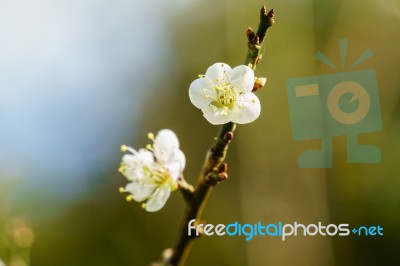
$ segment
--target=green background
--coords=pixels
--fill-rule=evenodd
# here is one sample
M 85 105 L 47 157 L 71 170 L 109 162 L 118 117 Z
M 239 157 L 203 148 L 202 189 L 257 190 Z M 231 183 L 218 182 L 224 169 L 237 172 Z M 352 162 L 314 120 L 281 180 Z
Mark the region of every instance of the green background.
M 257 237 L 248 242 L 242 237 L 205 237 L 195 242 L 186 265 L 393 265 L 399 261 L 400 187 L 400 94 L 400 5 L 398 1 L 329 1 L 325 0 L 247 1 L 185 1 L 173 0 L 151 3 L 144 1 L 72 1 L 62 4 L 42 0 L 28 5 L 26 1 L 0 2 L 0 10 L 13 10 L 9 18 L 1 18 L 0 39 L 5 45 L 1 57 L 9 56 L 1 64 L 0 82 L 2 130 L 0 143 L 27 143 L 16 150 L 1 148 L 0 191 L 0 258 L 8 262 L 20 256 L 32 265 L 147 265 L 158 258 L 162 250 L 173 245 L 184 209 L 184 203 L 179 192 L 173 193 L 164 208 L 156 213 L 147 213 L 135 202 L 127 203 L 118 188 L 127 182 L 117 171 L 122 154 L 118 149 L 122 143 L 139 149 L 147 144 L 146 133 L 169 127 L 176 132 L 187 159 L 185 178 L 195 184 L 206 152 L 218 130 L 203 118 L 201 112 L 190 103 L 188 93 L 189 84 L 215 62 L 224 62 L 232 66 L 243 64 L 246 52 L 246 28 L 257 26 L 259 9 L 262 4 L 275 9 L 276 23 L 269 31 L 263 50 L 263 58 L 255 75 L 268 78 L 267 86 L 257 93 L 262 105 L 261 115 L 254 123 L 238 126 L 228 154 L 229 179 L 214 189 L 203 216 L 206 221 L 214 224 L 270 222 L 298 223 L 348 223 L 352 226 L 379 225 L 385 229 L 383 237 L 292 237 L 283 242 L 279 238 Z M 292 138 L 286 86 L 287 79 L 335 73 L 331 68 L 315 60 L 315 53 L 319 50 L 340 66 L 338 42 L 341 37 L 349 40 L 346 62 L 352 63 L 367 49 L 373 50 L 373 56 L 358 66 L 355 70 L 376 69 L 383 129 L 377 132 L 361 134 L 358 141 L 380 148 L 383 160 L 378 164 L 347 164 L 346 159 L 346 137 L 333 137 L 333 167 L 329 169 L 299 169 L 296 158 L 304 150 L 320 147 L 319 140 L 297 142 Z M 26 231 L 33 230 L 34 240 L 30 246 L 29 234 L 19 233 L 26 245 L 15 245 L 14 218 L 23 218 Z M 4 81 L 28 80 L 24 86 L 30 93 L 22 93 L 11 103 L 5 96 L 14 88 Z M 39 106 L 53 103 L 57 92 L 56 104 L 48 106 L 45 116 L 28 116 L 36 108 L 28 109 L 21 101 Z M 84 29 L 71 45 L 55 41 L 71 29 L 78 31 Z M 67 153 L 60 146 L 74 142 L 78 148 L 76 153 Z M 42 58 L 36 55 L 48 55 L 47 69 L 37 70 Z M 27 42 L 46 31 L 53 27 L 51 33 L 36 42 Z M 75 62 L 59 60 L 61 54 L 71 54 Z M 42 71 L 41 82 L 31 75 L 32 71 Z M 85 78 L 73 80 L 67 77 L 80 72 Z M 29 118 L 29 125 L 15 113 L 19 111 Z M 55 75 L 65 76 L 64 82 L 53 82 Z M 27 45 L 14 46 L 10 39 Z M 89 87 L 102 88 L 85 94 Z M 82 54 L 74 54 L 73 49 L 81 49 Z M 53 41 L 49 50 L 42 46 Z M 36 87 L 49 88 L 38 93 Z M 13 103 L 12 113 L 6 106 Z M 90 86 L 81 86 L 84 79 Z M 86 47 L 87 40 L 94 45 Z M 103 71 L 95 70 L 104 65 Z

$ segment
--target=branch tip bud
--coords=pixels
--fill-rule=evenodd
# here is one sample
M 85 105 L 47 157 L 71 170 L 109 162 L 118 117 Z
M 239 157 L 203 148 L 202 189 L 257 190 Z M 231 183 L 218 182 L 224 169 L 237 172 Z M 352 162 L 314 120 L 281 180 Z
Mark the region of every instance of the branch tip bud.
M 266 7 L 264 4 L 261 8 L 260 12 L 260 16 L 261 18 L 265 16 L 266 16 Z

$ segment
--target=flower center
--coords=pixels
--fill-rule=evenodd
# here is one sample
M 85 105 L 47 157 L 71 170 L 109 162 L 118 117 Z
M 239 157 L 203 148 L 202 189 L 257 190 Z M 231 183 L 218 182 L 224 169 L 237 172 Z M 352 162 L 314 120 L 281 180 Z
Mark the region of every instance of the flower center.
M 169 177 L 168 173 L 164 167 L 159 166 L 152 168 L 151 168 L 148 166 L 143 166 L 143 171 L 146 177 L 146 179 L 151 180 L 151 182 L 157 184 L 161 184 L 165 182 L 169 179 Z
M 210 105 L 211 105 L 224 110 L 220 110 L 226 115 L 227 115 L 227 110 L 232 110 L 234 107 L 236 103 L 237 97 L 236 85 L 232 84 L 228 82 L 224 81 L 217 85 L 214 85 L 214 93 L 210 90 L 206 89 L 203 90 L 203 95 L 204 93 L 205 97 L 211 99 Z M 219 80 L 217 80 L 216 83 L 219 83 Z
M 160 165 L 157 165 L 157 166 L 153 168 L 149 168 L 148 166 L 144 166 L 143 169 L 145 175 L 147 180 L 146 181 L 151 184 L 155 184 L 159 186 L 166 183 L 170 186 L 171 190 L 172 191 L 177 190 L 177 185 L 175 181 L 174 183 L 171 176 L 169 173 L 168 169 Z
M 214 87 L 217 94 L 217 97 L 218 103 L 216 103 L 216 106 L 222 108 L 220 107 L 225 107 L 231 110 L 233 108 L 234 104 L 236 101 L 236 94 L 237 96 L 236 90 L 236 86 L 227 82 L 223 82 L 220 86 L 216 85 Z

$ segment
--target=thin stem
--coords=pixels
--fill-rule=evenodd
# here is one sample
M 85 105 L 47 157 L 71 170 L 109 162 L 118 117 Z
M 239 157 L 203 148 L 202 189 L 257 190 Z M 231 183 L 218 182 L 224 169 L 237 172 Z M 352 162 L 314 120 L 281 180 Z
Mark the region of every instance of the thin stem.
M 171 265 L 183 265 L 190 250 L 192 241 L 195 237 L 195 234 L 188 235 L 188 222 L 194 219 L 198 221 L 202 214 L 205 205 L 213 187 L 207 180 L 207 176 L 213 171 L 218 168 L 225 159 L 228 147 L 233 135 L 236 125 L 231 122 L 228 123 L 223 125 L 220 130 L 218 136 L 215 138 L 212 146 L 207 153 L 204 164 L 202 168 L 197 187 L 194 192 L 192 200 L 187 208 L 186 213 L 182 221 L 182 227 L 178 241 L 173 250 L 173 253 L 168 262 Z
M 245 62 L 245 65 L 251 66 L 254 72 L 257 65 L 260 61 L 262 59 L 261 50 L 262 45 L 268 30 L 272 26 L 274 22 L 274 9 L 271 9 L 267 14 L 267 10 L 265 6 L 263 6 L 260 11 L 260 21 L 257 32 L 255 32 L 249 27 L 246 33 L 248 40 L 248 51 Z
M 194 233 L 189 234 L 188 222 L 194 219 L 199 222 L 206 203 L 213 187 L 218 182 L 210 182 L 210 176 L 214 173 L 226 172 L 226 164 L 223 164 L 226 157 L 229 144 L 233 137 L 233 133 L 236 127 L 235 123 L 230 122 L 221 126 L 220 130 L 211 147 L 208 151 L 201 171 L 196 189 L 194 191 L 183 183 L 183 195 L 188 205 L 182 220 L 180 234 L 171 254 L 163 258 L 161 265 L 174 265 L 172 266 L 184 265 L 186 258 L 190 251 L 192 243 L 197 235 Z M 251 67 L 254 71 L 261 58 L 260 52 L 262 44 L 268 29 L 274 22 L 274 13 L 273 9 L 266 13 L 266 7 L 262 6 L 260 13 L 260 22 L 256 34 L 250 27 L 247 31 L 248 43 L 248 52 L 246 57 L 245 64 Z M 166 253 L 170 253 L 169 248 Z

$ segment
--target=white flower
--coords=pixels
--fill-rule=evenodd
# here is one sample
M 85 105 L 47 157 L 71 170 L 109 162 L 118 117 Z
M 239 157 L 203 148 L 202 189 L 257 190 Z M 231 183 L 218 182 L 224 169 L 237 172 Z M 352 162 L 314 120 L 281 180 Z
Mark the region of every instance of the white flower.
M 205 118 L 212 124 L 224 124 L 228 122 L 232 122 L 242 124 L 253 122 L 259 116 L 261 107 L 259 100 L 256 95 L 252 93 L 254 82 L 254 73 L 252 69 L 244 65 L 237 66 L 233 70 L 229 65 L 222 63 L 216 63 L 208 68 L 205 75 L 201 76 L 190 84 L 189 95 L 191 101 L 197 108 L 201 109 Z
M 179 142 L 174 132 L 168 129 L 162 129 L 155 138 L 150 132 L 149 137 L 153 141 L 153 145 L 148 145 L 145 149 L 141 149 L 137 151 L 130 147 L 123 145 L 121 148 L 122 151 L 128 151 L 132 154 L 124 154 L 119 171 L 124 174 L 129 181 L 125 188 L 120 189 L 121 192 L 128 192 L 132 194 L 127 197 L 127 201 L 132 199 L 138 202 L 146 202 L 141 206 L 150 212 L 154 212 L 160 210 L 165 204 L 170 195 L 170 193 L 178 188 L 178 179 L 182 173 L 185 166 L 185 157 L 183 153 L 179 148 Z
M 6 266 L 6 265 L 0 258 L 0 266 Z

